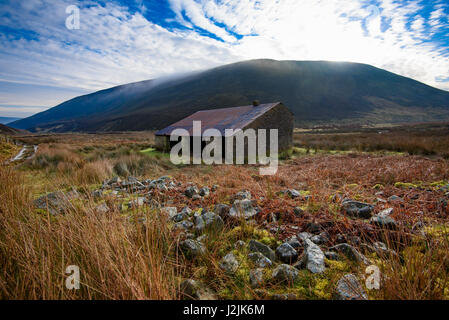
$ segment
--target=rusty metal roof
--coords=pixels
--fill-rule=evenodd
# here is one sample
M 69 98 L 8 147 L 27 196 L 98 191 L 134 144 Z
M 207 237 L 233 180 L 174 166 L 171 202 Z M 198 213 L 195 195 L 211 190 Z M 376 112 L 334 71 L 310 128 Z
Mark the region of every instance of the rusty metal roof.
M 184 129 L 188 131 L 190 136 L 193 136 L 193 121 L 201 121 L 201 133 L 204 137 L 204 131 L 208 129 L 218 129 L 224 137 L 225 129 L 242 129 L 262 115 L 273 108 L 281 104 L 280 101 L 276 103 L 264 104 L 257 106 L 252 106 L 254 105 L 229 108 L 224 108 L 199 111 L 155 133 L 159 136 L 170 135 L 174 129 Z

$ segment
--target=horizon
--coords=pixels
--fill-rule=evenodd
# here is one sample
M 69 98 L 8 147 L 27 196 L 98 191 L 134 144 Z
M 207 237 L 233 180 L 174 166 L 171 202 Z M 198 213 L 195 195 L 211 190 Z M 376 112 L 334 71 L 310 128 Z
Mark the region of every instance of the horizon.
M 395 1 L 391 0 L 373 1 L 336 1 L 330 4 L 313 1 L 275 3 L 267 1 L 234 1 L 226 2 L 183 0 L 151 1 L 75 1 L 57 0 L 49 1 L 31 0 L 24 3 L 9 1 L 1 4 L 1 41 L 0 116 L 24 118 L 43 111 L 78 96 L 129 83 L 200 71 L 237 62 L 261 59 L 307 61 L 325 61 L 363 63 L 410 78 L 439 89 L 449 91 L 449 21 L 449 5 L 443 1 Z M 79 29 L 70 29 L 70 5 L 79 8 Z

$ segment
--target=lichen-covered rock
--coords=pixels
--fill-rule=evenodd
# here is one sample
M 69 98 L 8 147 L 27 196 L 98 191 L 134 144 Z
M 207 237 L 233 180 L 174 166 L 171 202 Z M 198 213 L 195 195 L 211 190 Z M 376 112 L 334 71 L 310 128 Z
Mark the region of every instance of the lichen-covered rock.
M 336 252 L 328 251 L 324 253 L 325 257 L 329 260 L 336 260 L 334 261 L 340 260 L 340 259 L 339 255 Z
M 297 259 L 298 255 L 297 251 L 288 243 L 282 243 L 276 250 L 276 254 L 279 259 L 280 260 L 285 263 L 291 263 L 295 261 Z
M 226 219 L 230 218 L 229 214 L 230 208 L 228 205 L 224 204 L 216 204 L 214 208 L 214 213 L 218 215 L 224 219 L 226 220 Z
M 349 200 L 351 199 L 347 199 L 342 202 L 342 208 L 345 213 L 352 217 L 366 219 L 371 218 L 374 207 L 373 205 L 357 201 Z
M 302 232 L 298 234 L 296 235 L 298 236 L 296 236 L 298 240 L 299 240 L 303 243 L 305 243 L 306 238 L 307 239 L 309 239 L 314 236 L 313 235 L 307 232 Z
M 239 192 L 234 196 L 235 201 L 236 200 L 251 200 L 251 195 L 250 191 L 244 190 Z
M 363 288 L 355 275 L 351 274 L 347 274 L 340 279 L 337 284 L 333 297 L 336 300 L 369 300 Z
M 195 186 L 191 186 L 187 187 L 184 193 L 188 198 L 192 198 L 194 196 L 199 194 L 199 191 L 197 187 Z
M 230 253 L 221 259 L 221 260 L 219 264 L 219 267 L 228 274 L 234 274 L 237 270 L 239 266 L 239 264 L 234 254 Z
M 388 216 L 383 215 L 383 216 L 380 215 L 376 215 L 370 219 L 370 223 L 373 225 L 383 229 L 393 230 L 397 230 L 397 224 L 395 220 L 389 216 L 387 215 Z
M 252 239 L 251 241 L 250 239 L 248 246 L 250 251 L 253 252 L 259 252 L 272 261 L 274 261 L 276 258 L 275 252 L 269 247 L 266 245 L 258 241 Z
M 190 221 L 184 220 L 186 221 L 179 222 L 174 224 L 174 229 L 177 230 L 184 230 L 186 231 L 191 229 L 192 227 L 193 229 L 193 223 Z
M 192 279 L 186 279 L 181 282 L 180 287 L 181 294 L 183 295 L 184 299 L 191 300 L 217 300 L 218 298 L 214 292 L 209 288 L 200 282 Z
M 199 195 L 203 197 L 205 197 L 209 196 L 210 192 L 210 189 L 208 187 L 204 187 L 199 190 Z
M 297 269 L 289 265 L 285 264 L 282 264 L 275 268 L 275 269 L 272 274 L 273 279 L 280 282 L 287 282 L 291 283 L 298 279 L 299 273 Z
M 312 242 L 318 245 L 322 245 L 327 243 L 329 240 L 329 234 L 327 232 L 323 232 L 318 235 L 316 235 L 309 239 L 312 241 Z
M 236 200 L 232 206 L 229 212 L 229 217 L 237 219 L 242 218 L 246 219 L 247 220 L 252 218 L 257 214 L 257 210 L 255 209 L 251 200 Z
M 224 222 L 222 218 L 218 215 L 212 212 L 207 212 L 201 216 L 204 220 L 206 229 L 217 232 L 218 231 L 222 230 L 224 226 Z
M 179 244 L 186 257 L 190 258 L 194 258 L 200 256 L 204 254 L 206 250 L 203 244 L 202 243 L 191 239 L 188 239 L 183 241 Z
M 254 252 L 249 254 L 248 253 L 248 257 L 254 264 L 256 266 L 259 268 L 262 268 L 271 267 L 273 263 L 272 262 L 272 261 L 261 253 L 259 252 Z
M 258 288 L 262 286 L 263 284 L 263 269 L 259 268 L 251 270 L 250 269 L 249 276 L 250 280 L 250 284 L 252 288 Z
M 174 219 L 174 217 L 176 217 L 178 213 L 177 212 L 177 208 L 175 207 L 163 207 L 165 208 L 161 208 L 161 214 L 169 219 Z M 183 220 L 182 218 L 180 221 Z
M 313 243 L 310 239 L 306 239 L 305 243 L 305 247 L 304 254 L 302 258 L 302 265 L 306 268 L 311 272 L 315 274 L 323 273 L 325 270 L 325 258 L 324 254 L 320 248 L 320 247 Z
M 358 263 L 363 263 L 367 265 L 369 264 L 369 260 L 355 248 L 352 246 L 346 243 L 342 243 L 334 246 L 329 249 L 331 251 L 338 252 L 343 254 L 349 259 Z

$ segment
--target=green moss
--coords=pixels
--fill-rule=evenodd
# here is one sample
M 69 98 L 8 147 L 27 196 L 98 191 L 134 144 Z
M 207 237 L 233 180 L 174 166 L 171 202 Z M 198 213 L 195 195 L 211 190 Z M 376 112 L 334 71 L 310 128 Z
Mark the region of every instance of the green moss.
M 401 188 L 408 189 L 418 188 L 419 186 L 415 184 L 411 183 L 397 182 L 393 185 L 397 188 Z
M 383 189 L 384 189 L 384 186 L 381 184 L 377 184 L 373 186 L 372 189 L 378 190 Z

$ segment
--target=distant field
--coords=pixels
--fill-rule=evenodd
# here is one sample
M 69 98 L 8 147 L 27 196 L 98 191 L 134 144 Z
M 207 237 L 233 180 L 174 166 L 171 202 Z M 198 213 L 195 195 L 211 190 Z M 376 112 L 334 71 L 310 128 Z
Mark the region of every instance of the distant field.
M 271 276 L 282 262 L 276 261 L 262 272 L 263 284 L 257 288 L 253 286 L 249 274 L 256 266 L 249 257 L 248 240 L 256 239 L 274 251 L 281 244 L 300 232 L 309 232 L 327 237 L 320 246 L 324 253 L 342 242 L 348 243 L 381 270 L 383 276 L 380 290 L 370 290 L 361 282 L 370 299 L 449 299 L 449 242 L 448 238 L 449 196 L 448 130 L 443 124 L 438 126 L 373 129 L 310 131 L 300 130 L 295 133 L 295 147 L 290 157 L 282 160 L 276 176 L 259 176 L 257 166 L 239 166 L 173 165 L 167 155 L 154 150 L 154 134 L 150 132 L 99 134 L 72 134 L 30 135 L 17 138 L 21 143 L 40 146 L 35 157 L 12 167 L 0 166 L 0 230 L 0 263 L 3 267 L 0 273 L 0 299 L 183 299 L 181 279 L 193 279 L 206 285 L 217 299 L 333 299 L 337 281 L 345 274 L 352 273 L 362 280 L 367 266 L 340 252 L 337 260 L 325 259 L 325 272 L 316 275 L 300 264 L 295 282 L 280 282 Z M 180 231 L 180 225 L 166 219 L 162 207 L 176 208 L 178 213 L 187 205 L 192 211 L 184 223 L 198 226 L 196 217 L 214 210 L 217 203 L 232 206 L 235 197 L 242 189 L 250 192 L 254 205 L 260 208 L 254 223 L 227 220 L 220 231 Z M 349 217 L 342 209 L 345 197 L 372 205 L 373 214 L 388 208 L 393 208 L 394 229 L 383 229 L 364 219 Z M 136 190 L 125 187 L 104 188 L 103 183 L 115 176 L 127 181 L 131 175 L 143 184 L 162 177 L 171 183 L 166 186 Z M 64 271 L 67 264 L 77 264 L 83 272 L 82 290 L 69 292 L 62 287 L 65 277 Z M 36 199 L 48 199 L 51 192 L 61 192 L 70 198 L 56 215 L 48 209 L 37 208 Z M 188 237 L 204 242 L 206 254 L 194 260 L 181 249 L 181 243 Z M 232 252 L 240 263 L 234 274 L 227 273 L 221 268 L 222 258 Z M 193 199 L 186 197 L 185 190 L 192 185 L 212 189 L 209 195 Z M 372 246 L 380 241 L 386 244 L 388 254 L 373 251 Z M 296 189 L 300 195 L 294 199 L 281 192 L 287 189 Z M 300 260 L 307 251 L 302 244 L 297 250 Z M 237 247 L 237 240 L 245 241 L 243 247 Z M 138 200 L 143 197 L 147 200 L 138 205 Z

